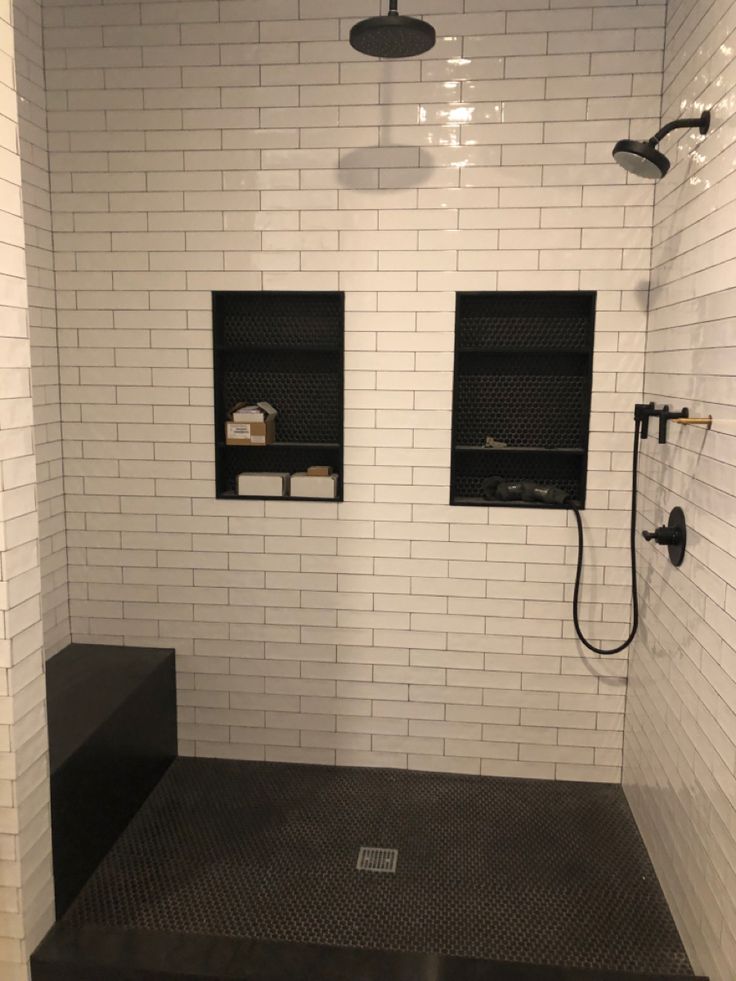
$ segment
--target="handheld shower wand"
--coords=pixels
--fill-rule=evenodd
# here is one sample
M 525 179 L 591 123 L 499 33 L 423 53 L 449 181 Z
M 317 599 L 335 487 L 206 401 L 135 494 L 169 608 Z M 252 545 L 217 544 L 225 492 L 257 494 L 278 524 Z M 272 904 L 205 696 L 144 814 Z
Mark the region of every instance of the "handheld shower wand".
M 582 644 L 591 651 L 600 655 L 614 655 L 626 649 L 633 641 L 638 630 L 639 613 L 636 564 L 636 522 L 639 444 L 641 435 L 648 433 L 649 416 L 656 414 L 653 402 L 651 405 L 637 405 L 635 412 L 635 426 L 633 446 L 630 537 L 631 565 L 631 594 L 632 614 L 628 636 L 623 642 L 612 648 L 598 647 L 588 640 L 582 630 L 579 613 L 584 553 L 584 531 L 579 507 L 564 490 L 553 486 L 538 485 L 530 481 L 505 481 L 498 477 L 489 478 L 483 482 L 483 493 L 486 498 L 504 501 L 523 501 L 567 506 L 575 516 L 578 534 L 577 562 L 573 598 L 573 622 L 575 631 Z
M 490 477 L 483 481 L 482 489 L 485 499 L 508 502 L 519 501 L 567 507 L 575 516 L 578 534 L 578 547 L 573 599 L 573 624 L 578 638 L 587 649 L 599 655 L 615 655 L 626 649 L 636 637 L 639 624 L 639 610 L 636 556 L 636 526 L 639 458 L 640 441 L 649 437 L 649 423 L 652 416 L 659 419 L 658 443 L 666 443 L 668 422 L 673 421 L 684 425 L 690 423 L 704 424 L 710 429 L 711 417 L 690 419 L 688 407 L 684 407 L 679 411 L 671 411 L 668 404 L 657 409 L 654 402 L 635 404 L 634 417 L 635 421 L 632 457 L 630 536 L 631 600 L 632 612 L 628 637 L 613 648 L 605 648 L 594 645 L 583 633 L 579 613 L 584 554 L 584 531 L 579 505 L 560 487 L 540 485 L 524 480 L 508 481 L 498 477 Z M 683 561 L 686 545 L 686 529 L 684 515 L 679 507 L 673 509 L 667 526 L 663 526 L 652 532 L 642 532 L 645 540 L 668 546 L 670 559 L 678 567 Z

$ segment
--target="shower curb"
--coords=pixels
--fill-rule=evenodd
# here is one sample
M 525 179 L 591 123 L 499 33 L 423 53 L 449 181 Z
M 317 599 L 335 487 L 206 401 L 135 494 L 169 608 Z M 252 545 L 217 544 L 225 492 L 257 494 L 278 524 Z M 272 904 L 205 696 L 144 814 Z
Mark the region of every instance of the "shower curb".
M 108 928 L 75 927 L 59 922 L 32 956 L 32 981 L 120 981 L 304 981 L 686 981 L 709 981 L 704 976 L 647 974 L 508 963 L 424 953 L 382 951 L 185 934 L 157 933 Z

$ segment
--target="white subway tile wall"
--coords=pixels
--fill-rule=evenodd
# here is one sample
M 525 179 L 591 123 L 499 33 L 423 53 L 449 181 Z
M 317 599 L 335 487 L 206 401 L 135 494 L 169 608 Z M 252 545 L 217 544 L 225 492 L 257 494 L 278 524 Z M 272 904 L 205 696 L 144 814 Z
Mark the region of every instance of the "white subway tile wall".
M 649 443 L 643 464 L 642 505 L 649 528 L 662 521 L 675 504 L 684 508 L 688 523 L 688 557 L 677 571 L 656 548 L 644 547 L 643 634 L 631 658 L 632 676 L 627 706 L 625 788 L 697 971 L 716 981 L 732 981 L 736 967 L 736 404 L 735 264 L 736 182 L 733 160 L 736 6 L 727 0 L 670 0 L 664 74 L 663 120 L 698 114 L 705 108 L 713 108 L 712 131 L 703 139 L 694 130 L 672 135 L 665 146 L 673 168 L 657 189 L 645 396 L 678 408 L 688 405 L 693 416 L 714 415 L 713 431 L 671 426 L 669 446 Z
M 47 130 L 41 6 L 39 0 L 14 0 L 16 64 L 23 203 L 24 214 L 32 364 L 32 395 L 35 426 L 34 439 L 37 467 L 37 486 L 45 657 L 49 657 L 70 642 L 69 600 L 62 462 L 60 387 L 47 140 Z
M 4 981 L 27 981 L 27 957 L 53 920 L 48 768 L 40 604 L 40 583 L 36 497 L 36 463 L 34 454 L 24 230 L 21 197 L 21 171 L 15 79 L 13 17 L 8 1 L 0 4 L 0 975 Z
M 598 306 L 588 502 L 585 628 L 600 643 L 624 637 L 628 612 L 626 537 L 632 407 L 642 393 L 653 190 L 611 162 L 614 139 L 653 131 L 659 118 L 665 5 L 568 0 L 407 0 L 402 9 L 431 17 L 439 34 L 436 47 L 421 58 L 393 63 L 372 61 L 349 48 L 350 25 L 380 10 L 379 0 L 348 0 L 335 12 L 320 0 L 105 3 L 50 0 L 44 5 L 50 160 L 55 242 L 72 628 L 74 639 L 177 647 L 181 752 L 205 756 L 440 769 L 458 772 L 612 781 L 620 779 L 627 660 L 582 657 L 569 617 L 576 538 L 567 514 L 448 506 L 455 290 L 598 290 Z M 344 504 L 214 500 L 211 290 L 344 290 L 346 294 L 346 452 Z

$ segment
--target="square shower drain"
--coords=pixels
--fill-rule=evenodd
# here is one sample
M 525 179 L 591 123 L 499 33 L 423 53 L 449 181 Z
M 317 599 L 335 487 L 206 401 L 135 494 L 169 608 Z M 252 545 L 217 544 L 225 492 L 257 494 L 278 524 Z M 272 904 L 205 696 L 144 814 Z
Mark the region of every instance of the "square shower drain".
M 361 871 L 365 871 L 387 873 L 395 873 L 397 868 L 398 850 L 389 848 L 361 846 L 358 857 L 356 869 Z

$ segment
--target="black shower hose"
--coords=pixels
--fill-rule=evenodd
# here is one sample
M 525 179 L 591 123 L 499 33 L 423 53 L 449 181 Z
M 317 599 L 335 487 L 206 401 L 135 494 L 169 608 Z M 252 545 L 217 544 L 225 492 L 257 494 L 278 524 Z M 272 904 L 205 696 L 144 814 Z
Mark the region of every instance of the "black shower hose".
M 636 529 L 638 466 L 640 431 L 640 421 L 636 419 L 633 446 L 632 473 L 630 543 L 632 616 L 629 635 L 622 643 L 611 649 L 597 647 L 587 640 L 582 631 L 579 616 L 579 603 L 583 566 L 584 540 L 583 526 L 579 508 L 570 502 L 569 506 L 575 515 L 578 531 L 578 545 L 577 564 L 573 600 L 573 620 L 576 633 L 583 645 L 591 651 L 601 655 L 614 655 L 626 649 L 632 642 L 637 633 L 639 621 L 638 594 L 636 564 Z

